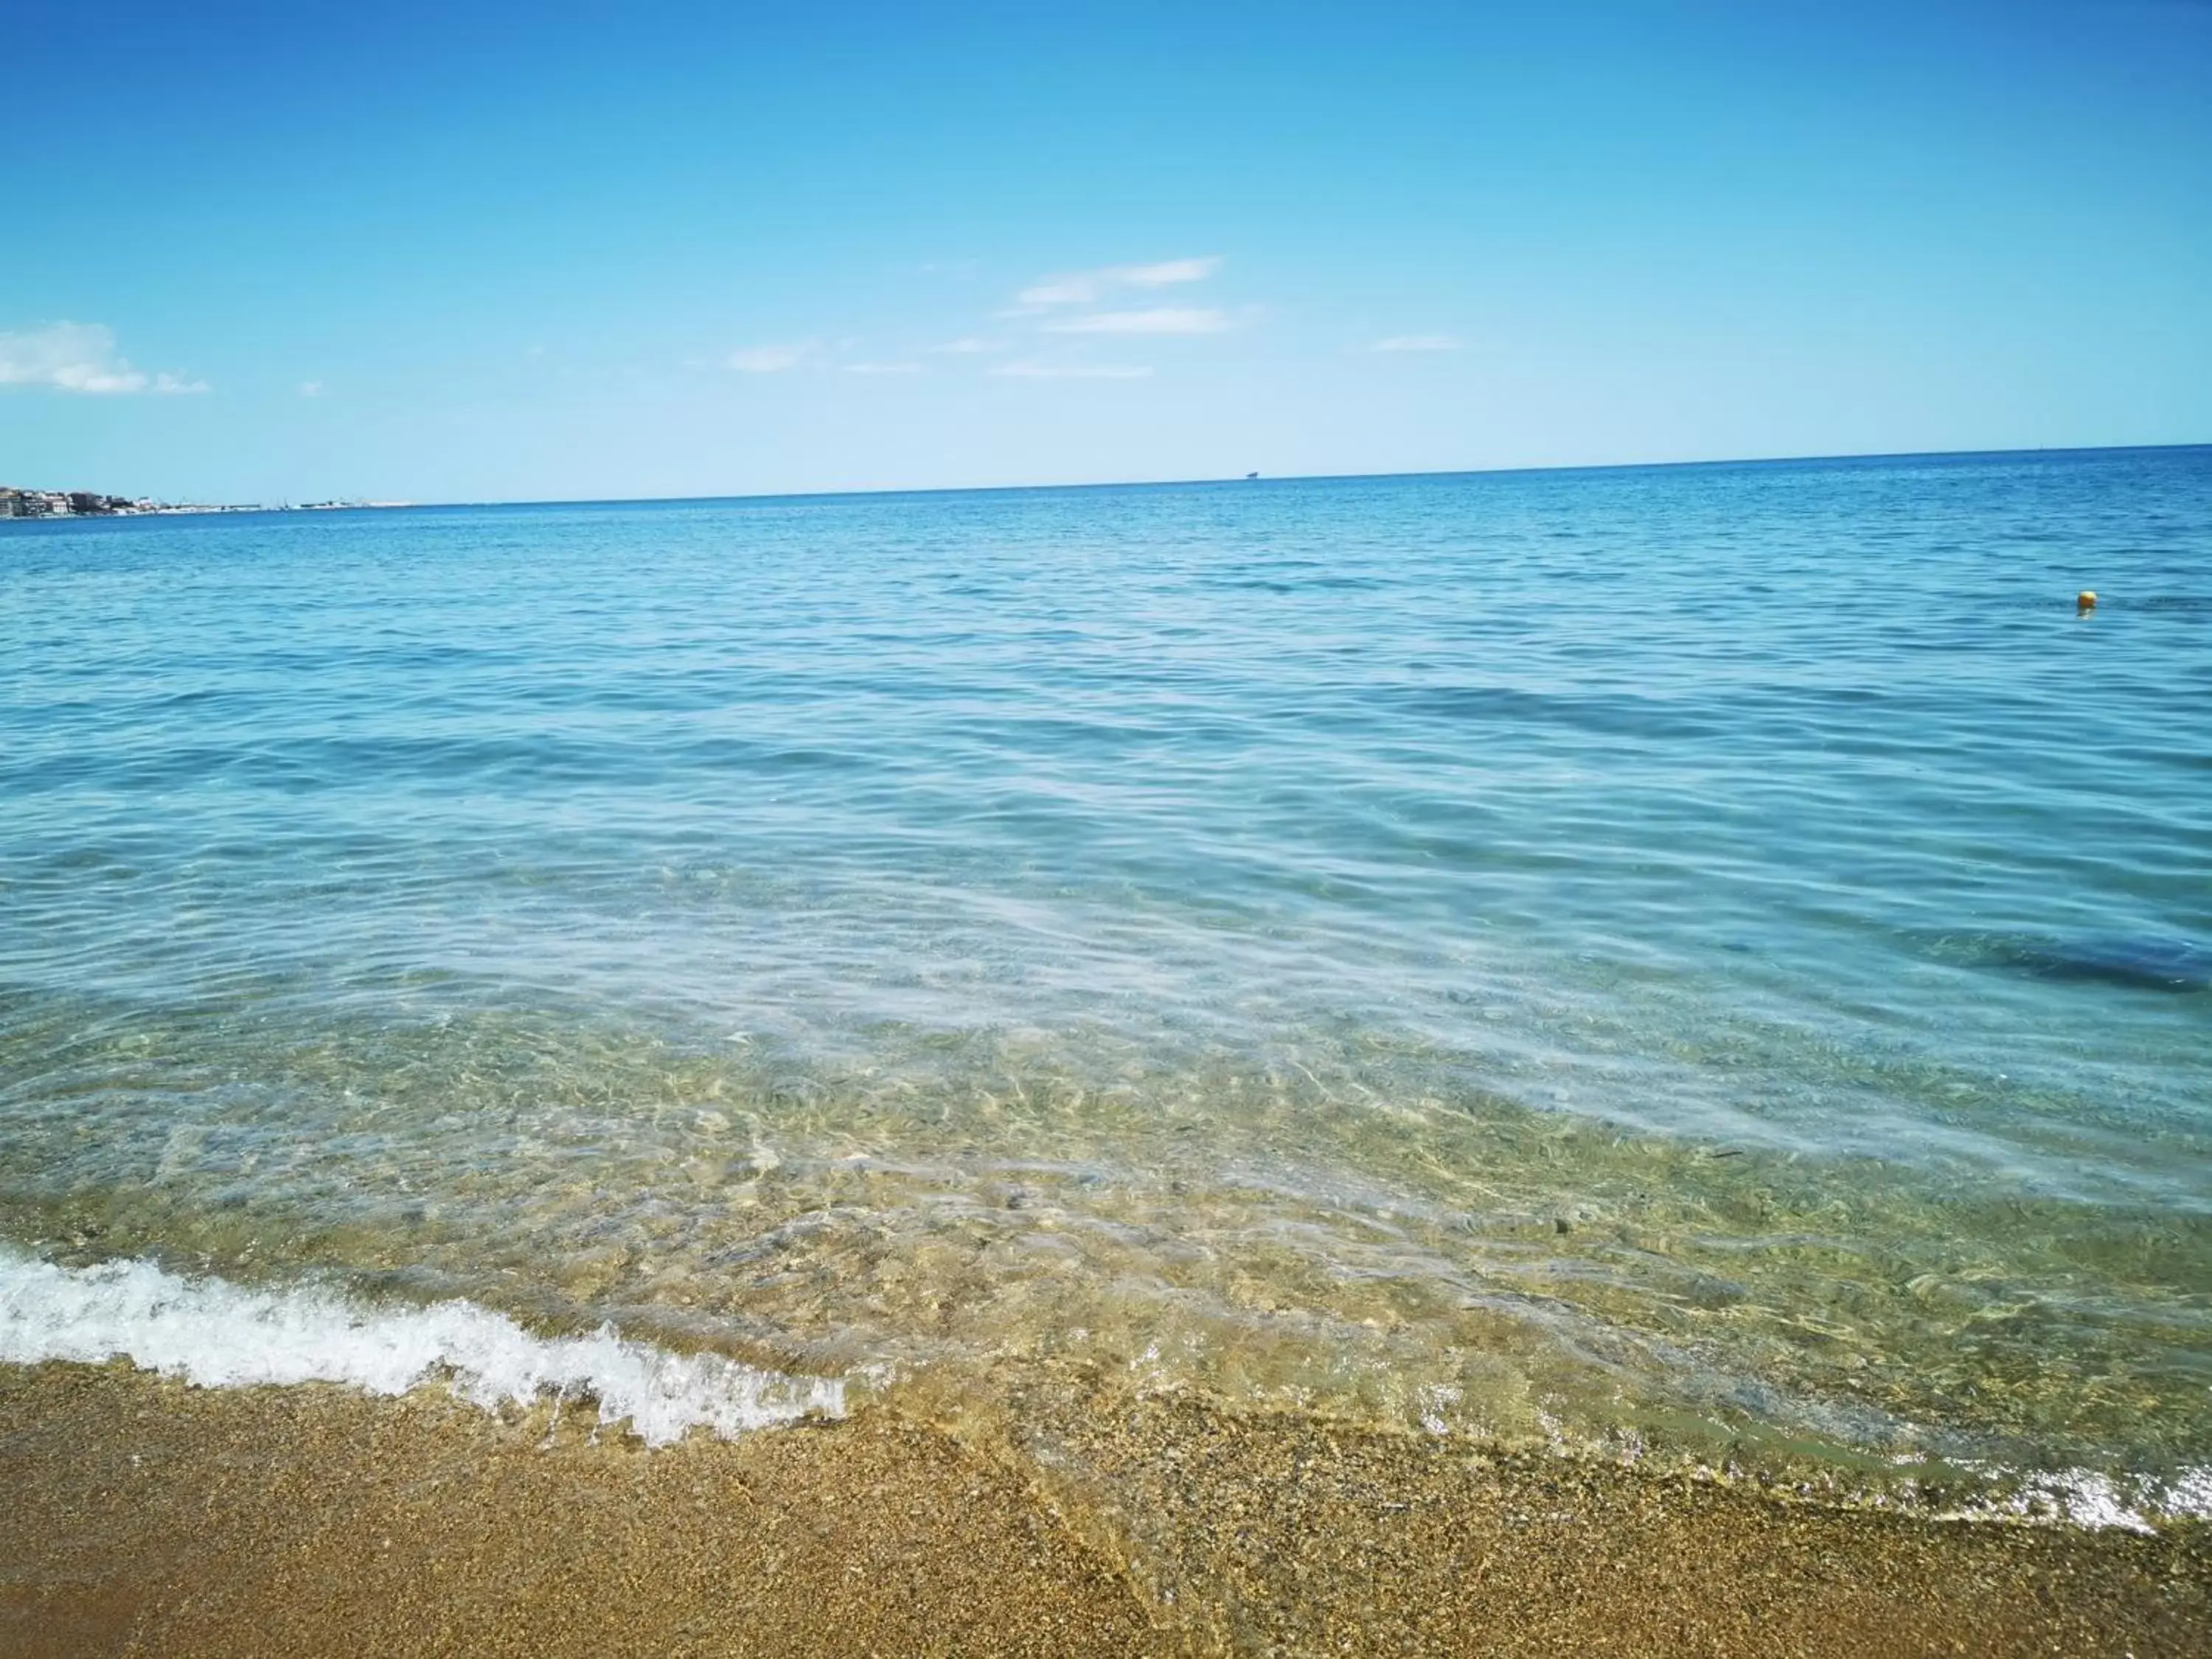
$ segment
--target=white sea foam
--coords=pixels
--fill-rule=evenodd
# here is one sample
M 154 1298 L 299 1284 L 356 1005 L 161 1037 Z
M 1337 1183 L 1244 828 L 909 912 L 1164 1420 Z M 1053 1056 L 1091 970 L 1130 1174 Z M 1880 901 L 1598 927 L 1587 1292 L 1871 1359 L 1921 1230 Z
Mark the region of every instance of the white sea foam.
M 2002 1507 L 2012 1513 L 2054 1516 L 2073 1525 L 2095 1529 L 2116 1528 L 2151 1534 L 2160 1521 L 2212 1517 L 2212 1468 L 2189 1468 L 2168 1480 L 2137 1476 L 2116 1477 L 2098 1471 L 2075 1469 L 2037 1474 L 2025 1479 L 2021 1492 Z
M 0 1363 L 100 1362 L 124 1355 L 138 1366 L 211 1388 L 324 1381 L 391 1396 L 440 1378 L 459 1396 L 488 1410 L 553 1396 L 596 1399 L 601 1424 L 623 1423 L 649 1444 L 668 1444 L 697 1425 L 725 1436 L 843 1412 L 843 1382 L 762 1371 L 712 1353 L 678 1353 L 621 1337 L 611 1325 L 586 1336 L 541 1338 L 500 1314 L 459 1299 L 422 1307 L 369 1307 L 314 1288 L 258 1291 L 215 1279 L 185 1279 L 142 1261 L 71 1269 L 0 1249 Z
M 1960 1460 L 1954 1466 L 1978 1474 L 1990 1483 L 1992 1492 L 1951 1507 L 1925 1510 L 1937 1518 L 1973 1520 L 2014 1518 L 2059 1522 L 2091 1530 L 2118 1528 L 2149 1534 L 2168 1522 L 2212 1520 L 2212 1465 L 2189 1466 L 2165 1477 L 2142 1474 L 2112 1474 L 2086 1468 L 2026 1471 Z M 1908 1501 L 1918 1495 L 1915 1483 L 1907 1482 L 1903 1492 Z M 1875 1501 L 1886 1507 L 1895 1500 L 1886 1493 Z

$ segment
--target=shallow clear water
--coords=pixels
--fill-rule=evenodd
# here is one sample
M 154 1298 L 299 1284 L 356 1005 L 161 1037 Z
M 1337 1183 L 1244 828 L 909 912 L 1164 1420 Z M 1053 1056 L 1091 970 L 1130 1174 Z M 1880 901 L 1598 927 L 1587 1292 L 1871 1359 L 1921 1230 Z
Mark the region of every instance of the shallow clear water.
M 421 1301 L 460 1294 L 553 1330 L 598 1324 L 870 1385 L 941 1374 L 986 1387 L 1029 1368 L 1504 1434 L 1656 1436 L 1880 1464 L 1904 1455 L 2160 1471 L 2212 1453 L 2212 453 L 2205 449 L 947 495 L 0 525 L 0 1242 L 70 1265 L 133 1255 L 228 1278 Z

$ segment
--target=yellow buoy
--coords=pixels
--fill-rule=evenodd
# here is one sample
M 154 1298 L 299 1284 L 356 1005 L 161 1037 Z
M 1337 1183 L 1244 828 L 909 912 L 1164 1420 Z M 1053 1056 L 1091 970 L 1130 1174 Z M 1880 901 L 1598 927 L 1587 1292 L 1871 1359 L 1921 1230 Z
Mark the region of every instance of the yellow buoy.
M 2094 590 L 2082 590 L 2077 596 L 2077 614 L 2085 614 L 2094 610 L 2097 604 L 2097 595 Z

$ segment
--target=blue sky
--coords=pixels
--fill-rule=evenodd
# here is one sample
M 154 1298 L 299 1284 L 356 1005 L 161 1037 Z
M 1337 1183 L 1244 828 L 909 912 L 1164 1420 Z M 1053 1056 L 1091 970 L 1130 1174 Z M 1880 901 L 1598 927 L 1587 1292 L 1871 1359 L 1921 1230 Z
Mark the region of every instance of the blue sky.
M 13 70 L 0 130 L 0 481 L 206 499 L 541 499 L 1461 468 L 1874 451 L 2204 441 L 2212 427 L 2212 5 L 2175 0 L 1831 7 L 1748 5 L 974 5 L 199 4 L 0 0 Z

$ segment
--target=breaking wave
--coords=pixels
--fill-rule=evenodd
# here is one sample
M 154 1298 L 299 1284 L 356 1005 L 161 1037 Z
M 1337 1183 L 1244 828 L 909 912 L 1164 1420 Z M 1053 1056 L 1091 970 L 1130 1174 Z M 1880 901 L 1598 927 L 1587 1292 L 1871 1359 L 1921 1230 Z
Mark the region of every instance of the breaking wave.
M 440 1379 L 458 1396 L 488 1411 L 544 1398 L 596 1400 L 601 1425 L 623 1424 L 648 1444 L 667 1444 L 700 1426 L 723 1437 L 844 1413 L 843 1381 L 771 1373 L 711 1353 L 677 1353 L 622 1337 L 611 1325 L 582 1336 L 539 1337 L 504 1316 L 460 1299 L 418 1307 L 362 1305 L 320 1289 L 252 1290 L 215 1279 L 185 1279 L 144 1261 L 123 1261 L 74 1269 L 0 1249 L 0 1363 L 33 1364 L 53 1359 L 100 1364 L 114 1358 L 207 1388 L 326 1382 L 392 1396 Z

